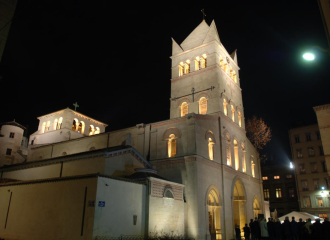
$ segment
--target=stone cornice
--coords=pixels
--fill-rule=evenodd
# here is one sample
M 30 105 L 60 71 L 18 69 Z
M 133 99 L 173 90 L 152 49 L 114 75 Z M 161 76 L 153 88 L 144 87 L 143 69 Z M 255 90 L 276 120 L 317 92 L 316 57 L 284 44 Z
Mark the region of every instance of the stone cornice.
M 326 104 L 324 105 L 313 107 L 314 111 L 318 111 L 323 110 L 330 109 L 330 104 Z
M 164 121 L 155 123 L 151 123 L 151 128 L 155 128 L 156 127 L 168 125 L 180 122 L 184 122 L 186 121 L 186 117 L 179 117 L 181 118 L 177 118 Z

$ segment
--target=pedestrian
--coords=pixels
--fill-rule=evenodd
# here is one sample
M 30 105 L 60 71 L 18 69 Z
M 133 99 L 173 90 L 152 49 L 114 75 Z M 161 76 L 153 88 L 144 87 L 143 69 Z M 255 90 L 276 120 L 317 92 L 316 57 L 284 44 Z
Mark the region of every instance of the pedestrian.
M 322 225 L 323 231 L 323 235 L 324 239 L 328 239 L 326 240 L 330 239 L 330 225 L 329 218 L 326 217 L 324 220 L 323 224 Z
M 302 218 L 299 218 L 298 227 L 299 236 L 298 234 L 299 238 L 299 240 L 302 240 L 303 227 L 305 224 L 306 223 L 302 221 Z
M 249 228 L 250 226 L 251 236 L 251 240 L 255 240 L 254 230 L 253 225 L 253 219 L 250 219 Z
M 243 227 L 244 235 L 245 240 L 250 240 L 250 233 L 251 233 L 250 229 L 246 223 L 244 229 Z
M 255 219 L 253 223 L 253 231 L 255 232 L 253 232 L 255 239 L 256 240 L 260 240 L 260 229 L 259 222 L 256 216 Z
M 261 239 L 263 240 L 268 239 L 269 235 L 268 230 L 266 219 L 262 218 L 264 219 L 261 219 L 260 223 L 259 226 L 260 224 Z
M 316 219 L 314 224 L 312 226 L 312 239 L 323 239 L 323 228 L 320 222 L 320 219 Z
M 240 225 L 236 225 L 235 229 L 236 235 L 236 240 L 240 240 L 241 238 L 241 232 L 239 226 Z
M 311 229 L 312 223 L 311 225 L 311 220 L 312 219 L 308 218 L 306 224 L 304 225 L 302 229 L 303 229 L 302 238 L 304 240 L 309 240 L 311 237 Z
M 285 217 L 285 219 L 282 225 L 283 234 L 284 240 L 291 240 L 291 228 L 290 224 L 289 217 Z
M 267 226 L 268 230 L 269 238 L 271 240 L 275 240 L 275 236 L 274 223 L 272 218 L 268 218 Z
M 277 240 L 281 240 L 282 238 L 282 228 L 281 223 L 279 219 L 277 219 L 274 224 L 275 239 Z
M 292 221 L 290 223 L 292 238 L 292 240 L 298 240 L 299 234 L 298 224 L 295 220 L 295 217 L 292 217 Z

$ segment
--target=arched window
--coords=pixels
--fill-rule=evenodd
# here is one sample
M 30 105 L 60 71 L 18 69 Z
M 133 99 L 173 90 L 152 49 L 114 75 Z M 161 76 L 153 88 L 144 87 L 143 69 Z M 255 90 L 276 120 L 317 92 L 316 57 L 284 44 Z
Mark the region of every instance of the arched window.
M 78 132 L 83 134 L 84 132 L 85 127 L 85 123 L 82 121 L 80 121 L 78 128 Z
M 227 107 L 228 103 L 227 103 L 226 99 L 223 99 L 223 109 L 224 107 L 223 111 L 224 109 L 224 113 L 227 117 L 228 116 L 228 112 Z
M 200 60 L 200 68 L 206 68 L 207 66 L 207 58 L 206 54 L 203 54 L 201 59 Z
M 170 198 L 174 199 L 174 197 L 173 192 L 169 189 L 165 189 L 164 194 L 164 198 Z
M 58 119 L 55 119 L 54 121 L 53 130 L 56 130 L 58 122 Z
M 181 105 L 181 117 L 186 116 L 184 115 L 188 114 L 188 103 L 187 102 L 183 102 Z
M 224 62 L 224 66 L 223 69 L 227 74 L 228 68 L 228 63 L 226 62 Z
M 199 113 L 202 114 L 206 114 L 207 112 L 207 99 L 205 97 L 201 97 L 199 101 Z
M 176 153 L 176 136 L 174 134 L 170 134 L 169 136 L 168 145 L 168 157 L 175 157 Z
M 229 65 L 229 74 L 232 79 L 233 79 L 233 70 Z
M 79 122 L 78 119 L 74 118 L 72 125 L 72 130 L 74 131 L 78 131 Z
M 238 123 L 241 128 L 242 126 L 242 118 L 241 113 L 242 112 L 238 111 Z
M 186 74 L 190 73 L 190 60 L 187 60 L 184 66 L 184 74 Z
M 50 128 L 50 121 L 48 121 L 45 128 L 45 132 L 48 132 Z
M 238 172 L 239 168 L 239 159 L 238 148 L 238 144 L 236 140 L 234 140 L 234 149 L 235 165 L 235 170 L 237 170 Z
M 195 71 L 198 71 L 200 68 L 200 57 L 197 56 L 195 60 Z
M 233 79 L 235 82 L 236 84 L 237 82 L 237 76 L 235 71 L 233 71 Z
M 233 122 L 235 122 L 235 109 L 233 105 L 231 105 L 231 114 L 232 112 L 231 117 Z
M 209 137 L 208 142 L 209 157 L 210 160 L 214 160 L 214 143 L 211 137 L 210 139 Z
M 231 153 L 231 144 L 230 135 L 228 134 L 226 134 L 226 150 L 227 164 L 228 166 L 232 166 Z
M 100 132 L 100 128 L 98 127 L 94 128 L 96 129 L 94 133 L 95 134 L 99 134 Z
M 182 76 L 184 72 L 184 69 L 183 62 L 180 62 L 179 67 L 179 76 Z
M 251 162 L 251 169 L 252 177 L 256 178 L 255 177 L 255 164 L 253 160 Z
M 45 133 L 46 123 L 45 121 L 42 125 L 42 133 Z
M 64 118 L 60 117 L 56 128 L 57 130 L 60 129 L 61 129 L 63 119 Z
M 224 62 L 222 57 L 220 55 L 220 66 L 223 70 L 224 68 Z
M 90 125 L 89 130 L 89 135 L 94 135 L 94 133 L 95 129 L 93 125 Z
M 245 172 L 246 172 L 246 162 L 245 153 L 246 153 L 244 144 L 241 145 L 242 149 L 242 171 Z

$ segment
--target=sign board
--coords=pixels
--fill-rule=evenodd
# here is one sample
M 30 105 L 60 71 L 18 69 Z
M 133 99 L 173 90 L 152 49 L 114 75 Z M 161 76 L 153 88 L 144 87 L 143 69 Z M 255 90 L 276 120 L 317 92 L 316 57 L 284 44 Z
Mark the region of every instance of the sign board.
M 99 201 L 98 204 L 99 207 L 105 207 L 105 201 Z

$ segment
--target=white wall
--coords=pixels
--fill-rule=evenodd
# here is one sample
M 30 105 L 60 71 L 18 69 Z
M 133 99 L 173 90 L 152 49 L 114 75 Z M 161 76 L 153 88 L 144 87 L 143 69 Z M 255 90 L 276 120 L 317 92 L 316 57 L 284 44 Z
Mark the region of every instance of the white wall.
M 146 192 L 146 186 L 144 185 L 105 178 L 100 177 L 98 180 L 94 220 L 93 237 L 100 236 L 106 236 L 117 237 L 122 234 L 129 235 L 144 235 L 145 227 Z M 105 207 L 98 207 L 99 201 L 105 201 Z M 137 217 L 137 221 L 135 226 L 133 220 L 135 214 Z

